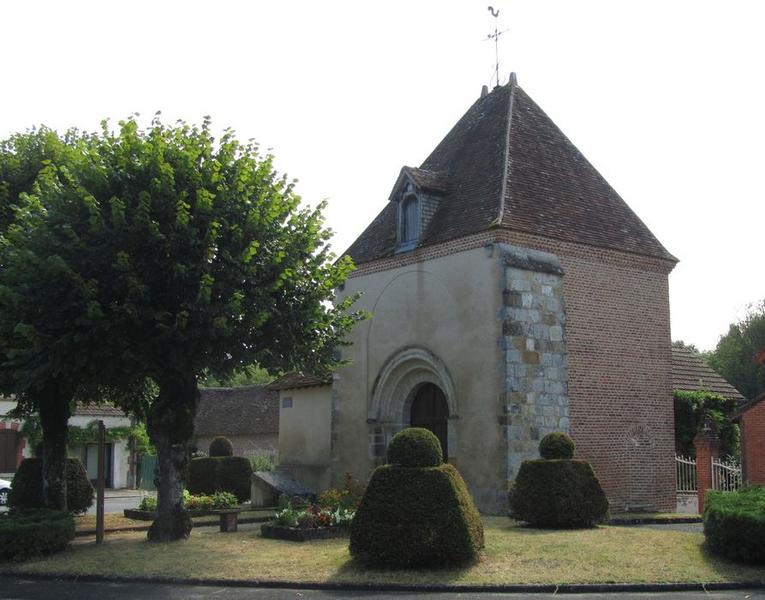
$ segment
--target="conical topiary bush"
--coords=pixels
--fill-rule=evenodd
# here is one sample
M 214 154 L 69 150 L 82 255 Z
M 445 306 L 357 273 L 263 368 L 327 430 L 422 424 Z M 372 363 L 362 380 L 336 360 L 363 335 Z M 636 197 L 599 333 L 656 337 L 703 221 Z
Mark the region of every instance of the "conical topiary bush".
M 377 468 L 373 474 L 351 526 L 350 549 L 352 556 L 369 565 L 385 567 L 409 567 L 430 566 L 435 567 L 474 562 L 484 545 L 482 521 L 464 482 L 456 468 L 443 462 L 440 443 L 432 432 L 421 428 L 407 428 L 393 437 L 388 448 L 388 464 Z

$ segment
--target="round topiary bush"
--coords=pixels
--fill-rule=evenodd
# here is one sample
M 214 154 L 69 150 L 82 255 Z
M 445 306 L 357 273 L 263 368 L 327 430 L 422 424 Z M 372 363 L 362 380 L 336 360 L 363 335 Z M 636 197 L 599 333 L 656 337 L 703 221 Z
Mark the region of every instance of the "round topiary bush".
M 18 561 L 64 549 L 69 542 L 74 538 L 75 530 L 74 520 L 69 513 L 38 508 L 11 513 L 0 514 L 0 560 Z
M 209 447 L 209 457 L 228 457 L 233 456 L 233 444 L 225 437 L 220 436 L 213 439 Z
M 44 507 L 42 496 L 42 458 L 27 458 L 22 461 L 13 479 L 8 499 L 9 508 L 23 510 Z M 67 507 L 70 512 L 77 514 L 86 512 L 93 504 L 95 491 L 81 462 L 77 459 L 68 458 L 66 467 L 67 489 Z
M 434 467 L 443 463 L 443 454 L 440 442 L 432 432 L 424 428 L 411 427 L 398 432 L 390 441 L 387 452 L 388 464 L 406 467 Z
M 544 459 L 570 459 L 574 457 L 575 445 L 573 441 L 569 436 L 562 432 L 553 432 L 543 437 L 539 445 L 539 450 L 540 456 Z
M 526 522 L 533 526 L 545 528 L 588 527 L 607 519 L 609 506 L 606 496 L 590 464 L 586 461 L 565 459 L 561 460 L 546 460 L 528 460 L 523 462 L 510 490 L 510 516 L 517 520 Z

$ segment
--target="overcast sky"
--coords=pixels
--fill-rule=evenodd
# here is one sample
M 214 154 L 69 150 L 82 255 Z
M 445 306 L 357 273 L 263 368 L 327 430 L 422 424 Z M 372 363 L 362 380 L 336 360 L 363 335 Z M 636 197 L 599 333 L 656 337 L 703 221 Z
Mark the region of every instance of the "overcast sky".
M 341 253 L 384 205 L 401 165 L 418 165 L 478 96 L 493 75 L 494 47 L 485 37 L 494 27 L 487 3 L 500 9 L 500 42 L 501 84 L 515 71 L 521 84 L 681 262 L 670 277 L 673 337 L 709 350 L 749 304 L 765 298 L 763 270 L 765 97 L 765 3 L 756 1 L 635 1 L 531 0 L 338 2 L 322 1 L 240 2 L 98 1 L 43 2 L 8 0 L 0 4 L 0 138 L 40 122 L 55 128 L 95 129 L 102 118 L 119 119 L 137 111 L 147 120 L 159 109 L 168 121 L 179 117 L 196 123 L 209 114 L 217 127 L 232 126 L 243 139 L 253 138 L 276 154 L 278 168 L 299 179 L 299 191 L 307 203 L 328 198 L 327 221 L 336 233 L 334 249 Z

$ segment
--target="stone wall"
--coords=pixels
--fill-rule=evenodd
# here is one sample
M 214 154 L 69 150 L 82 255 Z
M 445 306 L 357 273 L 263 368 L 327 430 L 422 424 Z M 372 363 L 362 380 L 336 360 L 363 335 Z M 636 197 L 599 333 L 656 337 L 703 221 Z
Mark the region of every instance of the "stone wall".
M 504 277 L 502 343 L 505 349 L 506 389 L 502 422 L 507 442 L 507 480 L 514 479 L 523 460 L 538 457 L 538 443 L 543 436 L 554 431 L 569 432 L 568 375 L 565 338 L 565 314 L 563 292 L 563 272 L 557 258 L 550 254 L 508 245 L 499 245 L 500 252 L 505 264 Z

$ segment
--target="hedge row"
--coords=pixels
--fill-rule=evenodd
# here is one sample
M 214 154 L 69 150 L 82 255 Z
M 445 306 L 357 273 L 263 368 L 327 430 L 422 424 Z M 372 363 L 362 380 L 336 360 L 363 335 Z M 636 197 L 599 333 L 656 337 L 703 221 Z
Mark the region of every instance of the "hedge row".
M 714 552 L 734 560 L 758 564 L 765 564 L 765 486 L 752 486 L 735 492 L 709 491 L 707 495 L 704 513 L 704 531 L 707 541 Z
M 0 560 L 11 561 L 18 561 L 64 549 L 68 543 L 74 538 L 75 530 L 74 520 L 69 513 L 44 509 L 32 509 L 27 511 L 0 514 Z
M 13 479 L 8 501 L 9 508 L 23 510 L 44 507 L 42 492 L 42 458 L 27 458 L 22 461 Z M 76 514 L 85 513 L 93 504 L 95 491 L 81 462 L 74 458 L 68 458 L 66 467 L 67 487 L 67 507 L 69 511 Z
M 223 457 L 204 457 L 192 459 L 189 466 L 189 472 L 188 489 L 191 494 L 198 495 L 211 495 L 220 491 L 232 493 L 236 496 L 239 502 L 244 502 L 250 499 L 252 468 L 249 460 L 245 457 L 233 456 L 225 456 Z

